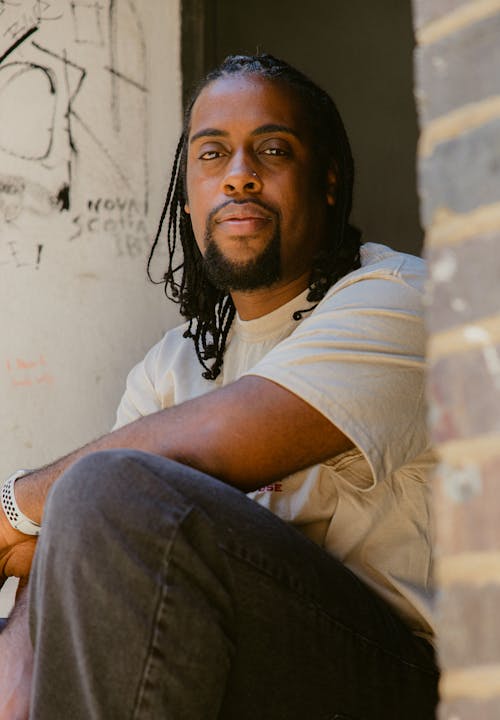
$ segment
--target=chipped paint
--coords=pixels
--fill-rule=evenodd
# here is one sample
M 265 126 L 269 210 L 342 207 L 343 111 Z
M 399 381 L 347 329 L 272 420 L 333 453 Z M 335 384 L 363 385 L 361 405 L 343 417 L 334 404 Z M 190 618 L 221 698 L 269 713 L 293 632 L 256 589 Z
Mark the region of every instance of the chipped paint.
M 458 262 L 455 253 L 449 251 L 445 251 L 440 258 L 435 261 L 431 266 L 431 278 L 436 283 L 445 283 L 450 281 L 456 273 L 458 268 Z
M 463 336 L 466 342 L 470 344 L 477 345 L 489 345 L 492 341 L 490 333 L 484 328 L 477 325 L 468 325 L 463 328 Z
M 482 480 L 478 465 L 472 464 L 468 464 L 461 468 L 457 468 L 442 462 L 440 470 L 444 478 L 443 485 L 444 492 L 453 502 L 461 504 L 469 500 L 482 492 Z
M 461 298 L 454 298 L 451 302 L 451 307 L 455 312 L 459 313 L 463 313 L 470 307 L 468 303 L 464 300 Z

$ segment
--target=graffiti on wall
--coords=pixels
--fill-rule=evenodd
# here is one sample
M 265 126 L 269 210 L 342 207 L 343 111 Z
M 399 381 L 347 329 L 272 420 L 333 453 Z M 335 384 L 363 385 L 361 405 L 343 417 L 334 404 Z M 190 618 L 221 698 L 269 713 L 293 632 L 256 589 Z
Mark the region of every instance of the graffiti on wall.
M 103 242 L 111 239 L 116 256 L 133 257 L 138 247 L 148 243 L 149 177 L 148 156 L 150 97 L 148 85 L 147 47 L 138 0 L 0 0 L 0 266 L 43 268 L 44 244 L 50 242 L 51 234 L 63 235 L 70 246 L 93 238 Z

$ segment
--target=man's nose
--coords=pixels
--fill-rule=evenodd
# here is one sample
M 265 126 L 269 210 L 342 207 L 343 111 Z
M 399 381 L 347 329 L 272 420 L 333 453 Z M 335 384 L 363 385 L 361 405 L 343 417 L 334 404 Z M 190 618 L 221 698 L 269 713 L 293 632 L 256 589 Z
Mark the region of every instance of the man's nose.
M 262 182 L 256 170 L 254 165 L 246 154 L 241 153 L 234 155 L 227 169 L 223 182 L 223 190 L 226 194 L 231 195 L 249 193 L 253 194 L 258 193 L 262 190 Z

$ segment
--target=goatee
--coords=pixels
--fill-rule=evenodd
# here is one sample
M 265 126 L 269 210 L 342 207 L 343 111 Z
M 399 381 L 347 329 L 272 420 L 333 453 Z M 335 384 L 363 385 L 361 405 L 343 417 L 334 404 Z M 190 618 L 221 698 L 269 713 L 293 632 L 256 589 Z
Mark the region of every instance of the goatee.
M 271 286 L 280 279 L 281 271 L 281 239 L 278 227 L 271 239 L 263 251 L 256 257 L 250 261 L 239 263 L 229 259 L 224 255 L 210 233 L 207 233 L 205 240 L 205 251 L 203 262 L 206 273 L 210 281 L 220 290 L 245 291 L 254 290 Z

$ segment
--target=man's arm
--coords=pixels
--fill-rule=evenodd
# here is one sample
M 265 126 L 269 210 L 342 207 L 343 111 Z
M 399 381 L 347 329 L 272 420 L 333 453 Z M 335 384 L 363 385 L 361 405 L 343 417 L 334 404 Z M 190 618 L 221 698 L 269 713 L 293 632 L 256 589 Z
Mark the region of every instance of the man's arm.
M 179 405 L 139 419 L 91 443 L 49 466 L 16 481 L 16 499 L 21 510 L 34 521 L 41 522 L 45 500 L 50 487 L 63 471 L 77 460 L 90 452 L 118 448 L 133 448 L 165 456 L 201 470 L 245 491 L 250 491 L 331 457 L 351 447 L 351 441 L 320 413 L 294 394 L 269 380 L 255 376 L 246 376 L 229 385 Z M 0 577 L 14 574 L 23 577 L 28 575 L 34 545 L 33 540 L 12 529 L 5 518 L 0 518 Z
M 91 443 L 49 466 L 17 481 L 16 486 L 16 497 L 21 510 L 34 521 L 40 522 L 47 493 L 53 483 L 63 471 L 81 457 L 95 451 L 118 448 L 132 448 L 168 457 L 205 472 L 247 492 L 332 457 L 352 446 L 351 441 L 324 416 L 296 395 L 269 380 L 255 376 L 245 376 L 230 385 L 179 405 L 139 419 Z

